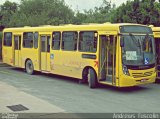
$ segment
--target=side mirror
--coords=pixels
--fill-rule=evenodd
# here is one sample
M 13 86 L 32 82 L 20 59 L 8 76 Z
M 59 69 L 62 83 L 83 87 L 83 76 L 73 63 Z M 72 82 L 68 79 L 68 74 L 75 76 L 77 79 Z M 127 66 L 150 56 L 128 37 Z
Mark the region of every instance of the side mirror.
M 55 36 L 53 32 L 52 37 L 53 39 Z
M 98 37 L 98 33 L 94 33 L 94 37 Z
M 121 37 L 120 42 L 120 46 L 123 47 L 124 47 L 124 37 Z

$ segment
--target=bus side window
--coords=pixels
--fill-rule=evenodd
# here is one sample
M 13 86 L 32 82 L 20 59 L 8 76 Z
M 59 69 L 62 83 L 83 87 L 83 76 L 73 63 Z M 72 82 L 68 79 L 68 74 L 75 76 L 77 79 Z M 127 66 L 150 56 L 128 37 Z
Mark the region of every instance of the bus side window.
M 74 32 L 66 31 L 68 32 L 63 32 L 62 39 L 62 49 L 66 51 L 76 51 L 77 49 L 77 45 L 78 33 L 73 31 Z
M 35 32 L 34 35 L 34 48 L 37 49 L 38 47 L 38 38 L 39 36 L 38 32 Z
M 47 52 L 50 52 L 50 43 L 51 37 L 49 36 L 47 36 Z
M 11 32 L 8 32 L 4 33 L 4 46 L 12 46 L 12 33 Z
M 80 32 L 80 33 L 79 37 L 80 35 L 79 41 L 79 50 L 82 52 L 91 52 L 95 53 L 97 50 L 97 32 L 89 31 L 85 32 Z M 96 37 L 95 35 L 96 33 Z
M 20 50 L 19 48 L 19 44 L 21 43 L 18 43 L 19 37 L 20 36 L 14 36 L 14 46 L 15 50 Z
M 59 50 L 60 49 L 60 45 L 61 33 L 59 32 L 53 32 L 52 37 L 52 49 L 55 50 Z
M 26 48 L 33 48 L 33 33 L 31 32 L 24 32 L 23 35 L 23 47 Z

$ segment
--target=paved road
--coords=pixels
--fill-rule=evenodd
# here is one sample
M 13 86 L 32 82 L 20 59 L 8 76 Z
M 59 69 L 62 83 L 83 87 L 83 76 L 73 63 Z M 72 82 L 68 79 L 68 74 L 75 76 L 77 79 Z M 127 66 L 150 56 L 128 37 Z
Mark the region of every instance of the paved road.
M 9 67 L 0 67 L 0 81 L 1 81 L 17 88 L 21 91 L 40 99 L 46 101 L 51 104 L 55 105 L 60 108 L 66 111 L 66 112 L 81 113 L 94 113 L 99 112 L 97 113 L 122 112 L 160 112 L 160 83 L 158 83 L 137 87 L 128 88 L 120 89 L 114 88 L 110 86 L 101 86 L 97 89 L 91 89 L 86 85 L 82 84 L 78 84 L 78 80 L 76 79 L 68 78 L 49 74 L 37 73 L 36 74 L 31 76 L 31 75 L 26 74 L 22 69 L 13 68 Z

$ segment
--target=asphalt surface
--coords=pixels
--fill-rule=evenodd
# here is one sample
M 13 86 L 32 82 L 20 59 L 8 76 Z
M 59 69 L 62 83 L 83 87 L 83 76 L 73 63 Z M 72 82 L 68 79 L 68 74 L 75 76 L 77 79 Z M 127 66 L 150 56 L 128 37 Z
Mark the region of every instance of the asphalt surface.
M 137 113 L 156 112 L 160 112 L 160 83 L 156 83 L 147 85 L 139 86 L 128 88 L 124 88 L 120 89 L 109 86 L 103 85 L 96 89 L 89 89 L 88 84 L 79 84 L 77 79 L 69 78 L 50 74 L 46 74 L 37 72 L 33 75 L 29 75 L 25 73 L 23 69 L 16 68 L 5 66 L 0 66 L 0 81 L 5 83 L 18 89 L 18 90 L 35 97 L 49 103 L 49 104 L 54 105 L 61 109 L 65 110 L 66 112 L 73 113 L 101 113 L 126 112 L 132 113 L 137 112 Z

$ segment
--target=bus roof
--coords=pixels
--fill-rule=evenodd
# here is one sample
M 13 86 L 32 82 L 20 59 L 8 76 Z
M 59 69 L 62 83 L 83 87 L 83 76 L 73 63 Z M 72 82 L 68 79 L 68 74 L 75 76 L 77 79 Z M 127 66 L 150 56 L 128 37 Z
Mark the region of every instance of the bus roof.
M 160 38 L 160 27 L 151 27 L 155 38 Z
M 159 31 L 160 33 L 160 27 L 151 27 L 153 31 L 154 32 L 158 32 Z
M 102 31 L 107 30 L 114 31 L 118 31 L 120 26 L 134 25 L 134 26 L 138 25 L 143 26 L 149 27 L 148 26 L 139 24 L 125 23 L 117 23 L 113 24 L 109 23 L 98 24 L 94 23 L 88 23 L 90 24 L 76 25 L 70 24 L 55 26 L 50 25 L 46 25 L 35 27 L 26 26 L 22 27 L 8 28 L 6 28 L 2 31 L 5 32 L 10 32 L 10 31 L 14 32 L 18 31 L 16 32 L 27 31 L 51 31 L 55 30 L 56 32 L 56 30 L 61 31 L 61 30 L 65 31 L 72 30 L 73 32 L 73 28 L 75 30 L 98 30 Z

